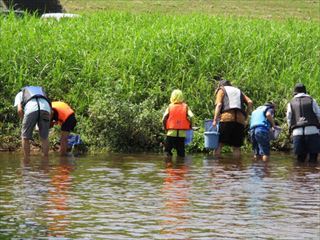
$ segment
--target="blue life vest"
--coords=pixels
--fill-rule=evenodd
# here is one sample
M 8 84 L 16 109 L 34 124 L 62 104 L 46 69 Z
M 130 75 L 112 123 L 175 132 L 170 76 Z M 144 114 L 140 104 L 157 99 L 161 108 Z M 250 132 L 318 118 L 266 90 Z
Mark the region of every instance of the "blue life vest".
M 250 122 L 250 129 L 252 129 L 258 127 L 263 127 L 267 129 L 265 130 L 269 130 L 271 126 L 271 125 L 267 118 L 266 117 L 266 113 L 270 107 L 266 106 L 261 106 L 252 112 Z
M 50 100 L 47 97 L 45 92 L 44 91 L 42 87 L 38 86 L 27 86 L 22 89 L 22 94 L 23 98 L 22 99 L 22 105 L 25 106 L 27 102 L 34 98 L 43 98 L 48 101 L 48 102 L 51 106 Z

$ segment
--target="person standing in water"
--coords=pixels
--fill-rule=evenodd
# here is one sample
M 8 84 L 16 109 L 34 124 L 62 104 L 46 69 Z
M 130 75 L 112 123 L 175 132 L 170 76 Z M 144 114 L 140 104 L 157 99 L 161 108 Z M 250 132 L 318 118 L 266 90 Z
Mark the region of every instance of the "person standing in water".
M 212 124 L 215 128 L 219 122 L 219 146 L 215 151 L 215 155 L 219 158 L 221 154 L 221 150 L 224 145 L 230 145 L 233 149 L 233 154 L 235 158 L 240 158 L 241 153 L 239 148 L 243 145 L 245 136 L 245 130 L 246 120 L 248 115 L 251 111 L 253 103 L 251 99 L 244 94 L 241 90 L 237 88 L 232 86 L 228 80 L 221 80 L 215 94 L 216 98 L 215 103 L 215 109 L 213 122 Z
M 73 131 L 77 123 L 75 116 L 74 110 L 66 103 L 61 101 L 53 101 L 52 104 L 52 110 L 51 126 L 56 125 L 60 125 L 61 127 L 60 149 L 60 154 L 62 155 L 66 155 L 68 150 L 68 138 L 71 131 Z
M 186 131 L 192 128 L 192 119 L 194 115 L 188 106 L 184 101 L 182 90 L 176 89 L 172 92 L 170 99 L 170 104 L 166 110 L 163 116 L 162 123 L 163 121 L 163 127 L 166 131 L 166 136 L 165 151 L 168 156 L 172 156 L 172 149 L 176 149 L 178 157 L 185 157 L 185 143 Z
M 317 156 L 320 151 L 320 135 L 319 131 L 320 123 L 320 109 L 315 99 L 308 95 L 305 85 L 301 83 L 297 83 L 294 88 L 294 97 L 287 106 L 287 111 L 286 115 L 288 124 L 293 137 L 293 150 L 299 162 L 304 162 L 309 155 L 309 162 L 317 162 Z
M 17 106 L 18 115 L 22 120 L 22 131 L 21 129 L 22 146 L 25 160 L 28 161 L 30 157 L 30 140 L 32 139 L 33 131 L 37 124 L 39 129 L 39 133 L 42 149 L 43 155 L 48 158 L 49 147 L 49 143 L 48 138 L 50 123 L 51 105 L 49 100 L 43 88 L 39 86 L 25 86 L 15 97 L 15 101 L 14 106 Z
M 265 161 L 269 160 L 270 152 L 270 130 L 274 131 L 275 127 L 274 119 L 275 109 L 275 104 L 272 102 L 268 102 L 262 106 L 260 106 L 252 112 L 250 122 L 250 136 L 254 153 L 254 158 L 256 159 L 262 157 L 262 160 Z

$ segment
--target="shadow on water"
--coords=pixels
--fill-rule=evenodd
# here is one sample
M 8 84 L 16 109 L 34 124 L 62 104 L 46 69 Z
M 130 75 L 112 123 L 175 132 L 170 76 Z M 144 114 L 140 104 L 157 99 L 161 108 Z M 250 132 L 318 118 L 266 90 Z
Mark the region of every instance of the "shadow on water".
M 34 155 L 30 162 L 24 162 L 21 154 L 0 154 L 0 238 L 9 239 L 15 238 L 26 239 L 143 239 L 250 239 L 258 237 L 264 239 L 320 239 L 320 164 L 298 163 L 290 155 L 274 154 L 269 162 L 257 161 L 253 160 L 251 155 L 243 155 L 242 159 L 236 160 L 227 154 L 219 160 L 209 155 L 192 155 L 182 159 L 173 157 L 169 159 L 157 154 L 116 154 L 90 155 L 83 158 L 50 156 L 48 160 Z

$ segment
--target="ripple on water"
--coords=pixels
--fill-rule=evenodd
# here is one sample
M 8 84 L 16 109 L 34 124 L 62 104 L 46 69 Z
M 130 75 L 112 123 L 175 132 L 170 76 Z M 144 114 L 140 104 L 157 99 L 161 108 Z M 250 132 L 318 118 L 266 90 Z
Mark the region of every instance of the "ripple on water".
M 51 163 L 47 168 L 42 168 L 41 160 L 35 160 L 33 165 L 26 168 L 21 168 L 17 157 L 11 161 L 3 160 L 0 155 L 0 189 L 0 235 L 9 239 L 13 236 L 18 239 L 179 239 L 319 239 L 320 195 L 320 174 L 319 167 L 301 166 L 297 165 L 289 159 L 279 157 L 269 163 L 253 162 L 250 157 L 237 161 L 230 159 L 219 160 L 204 158 L 200 156 L 189 156 L 186 161 L 174 161 L 169 164 L 163 161 L 162 157 L 143 155 L 121 155 L 102 157 L 89 156 L 84 159 L 50 159 Z

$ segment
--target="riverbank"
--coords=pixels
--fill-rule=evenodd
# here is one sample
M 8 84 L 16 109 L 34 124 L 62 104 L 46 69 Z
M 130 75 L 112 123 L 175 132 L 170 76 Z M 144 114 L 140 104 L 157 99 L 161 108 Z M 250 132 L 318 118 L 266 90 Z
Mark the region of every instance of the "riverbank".
M 195 125 L 200 127 L 190 148 L 193 151 L 203 151 L 203 120 L 213 117 L 214 101 L 213 97 L 216 83 L 213 79 L 215 75 L 221 75 L 243 90 L 254 102 L 255 107 L 269 101 L 274 101 L 277 105 L 276 121 L 284 128 L 286 105 L 292 96 L 292 88 L 298 80 L 306 85 L 309 93 L 320 103 L 319 69 L 318 60 L 320 50 L 319 41 L 320 36 L 318 23 L 314 21 L 301 21 L 293 19 L 282 21 L 227 17 L 220 17 L 197 14 L 173 16 L 156 13 L 135 14 L 120 12 L 100 12 L 87 14 L 78 19 L 44 20 L 29 15 L 24 18 L 0 17 L 1 36 L 0 45 L 0 77 L 1 85 L 0 118 L 1 138 L 14 146 L 19 138 L 19 120 L 12 104 L 16 93 L 25 85 L 42 85 L 52 100 L 60 99 L 69 103 L 76 112 L 78 123 L 76 131 L 90 147 L 98 149 L 108 149 L 112 151 L 157 151 L 162 140 L 161 117 L 169 101 L 169 97 L 173 88 L 179 88 L 183 91 L 186 101 L 196 116 Z M 280 149 L 291 142 L 285 130 L 276 149 Z

